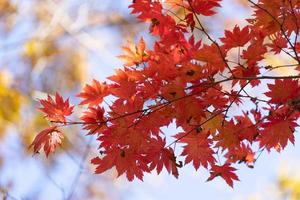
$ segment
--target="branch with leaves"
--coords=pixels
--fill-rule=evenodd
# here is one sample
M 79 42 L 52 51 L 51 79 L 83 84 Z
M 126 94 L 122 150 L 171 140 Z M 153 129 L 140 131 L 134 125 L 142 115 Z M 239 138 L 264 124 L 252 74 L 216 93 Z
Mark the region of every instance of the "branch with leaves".
M 201 23 L 200 17 L 210 17 L 217 13 L 216 8 L 221 6 L 221 0 L 190 0 L 166 1 L 136 0 L 129 7 L 141 22 L 149 23 L 150 34 L 158 38 L 152 49 L 148 49 L 142 37 L 137 45 L 131 44 L 123 48 L 125 54 L 118 57 L 125 62 L 123 69 L 119 69 L 104 82 L 95 81 L 86 85 L 78 96 L 82 100 L 79 106 L 85 109 L 80 119 L 73 121 L 69 119 L 75 107 L 57 93 L 54 98 L 49 95 L 47 99 L 39 101 L 42 106 L 40 110 L 53 125 L 40 132 L 32 143 L 35 153 L 43 149 L 48 157 L 61 142 L 64 135 L 60 129 L 60 126 L 79 125 L 91 135 L 96 135 L 99 142 L 99 156 L 90 161 L 96 166 L 96 173 L 101 173 L 115 167 L 119 175 L 125 174 L 130 181 L 136 177 L 142 180 L 144 174 L 156 170 L 158 174 L 164 169 L 178 178 L 178 169 L 185 164 L 192 163 L 197 171 L 201 166 L 211 172 L 208 181 L 220 176 L 233 188 L 233 181 L 239 180 L 234 166 L 243 163 L 252 168 L 263 150 L 281 151 L 289 142 L 294 143 L 294 135 L 300 108 L 300 94 L 299 73 L 288 76 L 264 75 L 277 68 L 293 67 L 298 73 L 300 44 L 298 40 L 300 15 L 299 16 L 300 0 L 274 1 L 260 0 L 256 3 L 249 1 L 254 13 L 253 17 L 247 20 L 247 25 L 243 27 L 237 25 L 231 30 L 225 30 L 224 37 L 214 40 Z M 266 52 L 278 55 L 284 53 L 292 57 L 298 64 L 290 63 L 280 66 L 267 66 L 263 65 Z M 175 138 L 170 144 L 166 144 L 167 135 L 161 129 L 173 123 L 182 131 L 171 136 Z M 196 37 L 200 31 L 208 39 L 207 43 Z M 175 155 L 175 145 L 181 146 L 181 154 Z M 182 10 L 184 17 L 176 16 L 176 10 Z M 252 90 L 261 87 L 260 91 L 253 94 Z M 234 113 L 234 107 L 240 111 Z

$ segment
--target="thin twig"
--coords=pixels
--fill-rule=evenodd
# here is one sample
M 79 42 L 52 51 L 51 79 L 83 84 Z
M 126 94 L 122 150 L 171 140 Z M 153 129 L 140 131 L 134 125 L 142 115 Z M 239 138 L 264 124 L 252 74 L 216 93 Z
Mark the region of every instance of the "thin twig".
M 72 183 L 70 188 L 70 192 L 67 198 L 66 199 L 66 200 L 70 200 L 72 197 L 79 182 L 81 176 L 83 172 L 84 164 L 87 158 L 90 151 L 92 140 L 93 142 L 93 137 L 90 137 L 90 138 L 87 145 L 82 157 L 77 174 L 75 176 L 73 183 Z
M 213 44 L 215 44 L 223 61 L 225 65 L 232 75 L 233 77 L 234 75 L 234 74 L 227 62 L 226 59 L 223 54 L 221 48 L 217 42 L 211 37 L 205 29 L 196 13 L 190 1 L 191 0 L 188 0 L 188 3 L 193 13 L 194 14 L 197 21 L 201 29 L 201 30 Z

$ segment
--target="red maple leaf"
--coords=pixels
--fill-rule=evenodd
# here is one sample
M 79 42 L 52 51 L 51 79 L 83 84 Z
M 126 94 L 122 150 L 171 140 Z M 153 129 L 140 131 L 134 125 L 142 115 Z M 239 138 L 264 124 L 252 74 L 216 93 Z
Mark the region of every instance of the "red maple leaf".
M 225 164 L 221 166 L 215 165 L 213 165 L 210 174 L 211 174 L 207 181 L 210 181 L 214 179 L 214 178 L 219 176 L 223 178 L 230 187 L 233 187 L 233 180 L 239 181 L 238 176 L 233 172 L 237 170 L 229 165 L 231 164 L 229 163 L 225 163 Z
M 85 130 L 89 130 L 89 134 L 93 134 L 100 133 L 100 132 L 102 128 L 105 123 L 104 110 L 102 107 L 96 106 L 98 107 L 90 107 L 89 106 L 88 111 L 84 112 L 84 114 L 80 119 L 84 122 L 85 122 L 84 126 L 83 126 Z
M 230 122 L 225 121 L 225 126 L 222 126 L 218 131 L 220 132 L 213 138 L 217 141 L 216 146 L 216 147 L 220 147 L 223 149 L 230 149 L 240 144 L 240 140 L 239 135 L 242 130 L 242 127 L 239 126 L 232 121 L 234 120 L 228 121 Z
M 227 30 L 225 30 L 225 37 L 220 39 L 223 42 L 226 49 L 230 49 L 236 47 L 242 47 L 247 43 L 249 42 L 252 37 L 249 30 L 248 26 L 245 26 L 242 30 L 236 25 L 233 30 L 232 32 Z
M 269 91 L 265 93 L 266 96 L 271 98 L 270 101 L 270 103 L 281 104 L 287 103 L 288 101 L 293 99 L 294 98 L 298 97 L 300 93 L 300 89 L 299 85 L 298 80 L 294 80 L 290 79 L 280 80 L 278 79 L 277 81 L 276 79 L 274 84 L 268 84 Z
M 214 43 L 210 45 L 204 44 L 202 48 L 199 49 L 196 53 L 196 59 L 200 61 L 205 62 L 207 63 L 209 68 L 211 68 L 212 72 L 212 73 L 223 72 L 226 67 L 223 58 L 226 57 L 226 52 L 224 48 L 223 47 L 219 49 L 218 46 L 217 47 Z
M 70 115 L 74 112 L 73 111 L 74 106 L 70 106 L 69 101 L 69 99 L 68 99 L 64 101 L 62 97 L 57 93 L 56 92 L 55 99 L 53 99 L 49 94 L 48 97 L 46 100 L 41 99 L 40 102 L 43 107 L 39 108 L 39 110 L 45 113 L 48 120 L 51 121 L 65 122 L 66 120 L 66 118 L 65 117 Z
M 37 153 L 42 149 L 43 149 L 47 157 L 48 157 L 49 154 L 55 151 L 56 147 L 61 144 L 63 138 L 63 134 L 58 130 L 56 126 L 54 126 L 43 130 L 37 135 L 32 143 L 29 147 L 30 149 L 33 145 L 34 151 L 36 153 Z
M 186 156 L 185 160 L 185 164 L 192 162 L 196 170 L 199 169 L 200 165 L 206 168 L 208 168 L 209 163 L 210 165 L 214 164 L 216 160 L 213 156 L 214 152 L 210 147 L 212 140 L 207 138 L 208 134 L 206 134 L 203 132 L 197 133 L 195 130 L 194 132 L 187 135 L 186 134 L 185 132 L 177 134 L 174 138 L 183 138 L 179 141 L 186 144 L 183 148 L 182 156 Z
M 189 7 L 190 7 L 193 12 L 194 10 L 197 14 L 201 14 L 206 16 L 210 16 L 216 14 L 216 13 L 213 9 L 216 7 L 221 7 L 220 3 L 218 3 L 222 0 L 188 0 L 189 4 L 190 4 Z
M 91 85 L 85 84 L 87 85 L 83 88 L 83 92 L 79 93 L 77 96 L 84 99 L 80 104 L 80 105 L 84 105 L 87 104 L 90 106 L 98 105 L 102 102 L 104 97 L 108 94 L 108 87 L 105 83 L 101 83 L 98 81 L 94 79 Z
M 263 42 L 263 40 L 255 40 L 248 46 L 247 50 L 243 50 L 242 54 L 242 58 L 247 60 L 248 66 L 255 65 L 256 63 L 264 58 L 264 55 L 267 51 L 266 45 Z
M 116 96 L 120 98 L 129 99 L 136 93 L 136 80 L 140 79 L 139 78 L 139 74 L 137 74 L 127 68 L 123 69 L 125 70 L 117 69 L 116 71 L 116 75 L 115 75 L 108 77 L 108 79 L 116 83 L 116 84 L 111 85 L 110 90 L 111 93 Z
M 286 39 L 287 38 L 285 38 L 281 35 L 282 34 L 278 32 L 278 33 L 273 36 L 275 38 L 273 39 L 271 44 L 268 44 L 268 48 L 269 46 L 275 54 L 279 54 L 284 48 L 287 48 L 287 43 L 288 43 Z
M 114 148 L 104 152 L 107 154 L 102 158 L 97 157 L 93 159 L 92 159 L 91 163 L 97 165 L 95 173 L 101 173 L 115 166 L 119 176 L 125 173 L 126 173 L 127 178 L 130 182 L 131 181 L 136 177 L 142 181 L 144 172 L 149 172 L 149 170 L 146 162 L 144 162 L 140 155 L 129 149 L 122 150 L 118 148 Z
M 260 144 L 259 142 L 260 148 L 266 147 L 266 148 L 269 152 L 271 148 L 275 148 L 277 150 L 284 149 L 289 141 L 290 141 L 293 145 L 295 140 L 293 132 L 295 128 L 298 125 L 294 121 L 286 120 L 278 118 L 274 118 L 276 119 L 273 119 L 269 122 L 264 123 L 262 127 L 264 128 L 260 136 Z
M 161 4 L 159 1 L 143 0 L 135 0 L 137 1 L 133 1 L 133 3 L 128 7 L 133 9 L 131 13 L 132 14 L 139 14 L 138 18 L 141 20 L 146 21 L 153 19 L 153 15 L 160 15 L 162 10 L 163 9 Z
M 261 119 L 260 112 L 259 114 L 255 113 L 255 110 L 252 110 L 252 113 L 254 116 L 255 121 L 253 122 L 250 118 L 250 117 L 249 113 L 242 113 L 244 114 L 240 116 L 236 116 L 235 119 L 237 122 L 237 127 L 239 128 L 238 135 L 238 136 L 241 141 L 246 140 L 250 142 L 251 143 L 254 141 L 258 134 L 258 130 L 254 122 L 257 121 L 259 121 Z
M 255 157 L 255 155 L 250 146 L 243 143 L 242 144 L 242 145 L 228 151 L 226 155 L 224 156 L 229 159 L 227 160 L 231 163 L 236 163 L 236 162 L 240 163 L 245 162 L 249 167 L 250 165 L 248 164 L 253 164 L 253 163 L 255 160 L 254 155 Z
M 176 158 L 174 154 L 174 152 L 172 148 L 165 148 L 166 140 L 159 137 L 157 140 L 153 139 L 149 148 L 147 152 L 150 160 L 150 165 L 149 169 L 152 170 L 156 168 L 158 175 L 162 170 L 164 166 L 168 172 L 169 173 L 173 173 L 171 174 L 175 176 L 174 177 L 178 178 L 179 175 L 176 162 Z

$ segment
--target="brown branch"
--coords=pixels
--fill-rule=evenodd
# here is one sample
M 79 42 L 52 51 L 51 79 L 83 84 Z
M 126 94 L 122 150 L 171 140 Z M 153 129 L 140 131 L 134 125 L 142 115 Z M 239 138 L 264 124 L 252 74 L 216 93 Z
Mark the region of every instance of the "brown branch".
M 255 80 L 263 80 L 270 79 L 268 80 L 285 79 L 300 79 L 300 75 L 295 75 L 297 76 L 266 76 L 250 77 L 232 77 L 215 82 L 214 82 L 215 84 L 213 85 L 215 85 L 225 82 L 235 80 L 250 80 L 248 81 Z M 197 85 L 193 85 L 186 88 L 187 89 L 191 89 L 196 87 L 200 87 L 202 84 L 195 84 Z
M 270 35 L 269 37 L 268 35 L 268 38 L 272 41 L 274 45 L 286 54 L 293 59 L 296 60 L 292 54 L 288 51 L 283 48 L 276 43 L 275 44 L 273 40 Z
M 189 97 L 197 95 L 203 92 L 207 89 L 211 88 L 219 84 L 230 81 L 235 80 L 249 80 L 247 81 L 256 80 L 261 80 L 268 79 L 266 80 L 287 79 L 300 79 L 300 75 L 295 75 L 297 76 L 270 76 L 250 77 L 232 77 L 218 81 L 207 84 L 208 83 L 202 83 L 195 85 L 190 86 L 186 88 L 185 89 L 185 90 L 189 90 L 198 87 L 204 87 L 203 89 L 195 93 L 193 93 L 171 100 L 170 101 L 155 105 L 145 109 L 139 110 L 129 113 L 124 114 L 114 118 L 110 118 L 106 120 L 98 122 L 89 123 L 81 121 L 70 121 L 66 122 L 60 121 L 50 121 L 51 123 L 55 123 L 62 124 L 62 126 L 73 125 L 80 125 L 95 124 L 99 124 L 99 125 L 114 121 L 118 119 L 124 118 L 130 116 L 140 113 L 147 112 L 151 111 L 150 112 L 149 114 L 153 113 L 153 111 L 157 111 L 157 110 L 151 110 L 154 108 L 159 108 L 157 109 L 159 110 L 173 103 Z
M 256 101 L 265 102 L 263 103 L 268 103 L 269 101 L 257 98 L 258 97 L 254 97 L 248 94 L 247 94 L 245 90 L 242 91 L 245 92 L 247 95 L 238 94 L 238 97 L 245 98 L 255 99 Z M 230 96 L 237 96 L 232 94 L 231 94 L 228 92 L 223 91 L 215 87 L 211 87 L 216 90 L 217 90 L 223 94 L 223 95 Z

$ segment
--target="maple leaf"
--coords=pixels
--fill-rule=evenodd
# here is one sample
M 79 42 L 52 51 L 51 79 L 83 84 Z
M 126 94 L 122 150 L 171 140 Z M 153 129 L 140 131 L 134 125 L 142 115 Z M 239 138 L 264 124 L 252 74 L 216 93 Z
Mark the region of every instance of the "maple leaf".
M 300 88 L 299 85 L 298 80 L 294 80 L 290 79 L 281 80 L 277 79 L 274 84 L 268 84 L 269 91 L 265 93 L 266 96 L 271 98 L 269 102 L 272 103 L 278 104 L 282 104 L 286 103 L 299 96 L 300 92 Z
M 126 99 L 130 99 L 135 93 L 136 95 L 136 84 L 135 82 L 140 78 L 139 75 L 140 74 L 136 74 L 132 71 L 131 71 L 127 68 L 126 68 L 123 70 L 120 69 L 116 70 L 116 75 L 114 75 L 107 78 L 117 84 L 112 85 L 110 88 L 112 94 L 120 98 Z
M 213 165 L 210 173 L 210 177 L 206 180 L 209 181 L 210 181 L 214 179 L 214 178 L 219 176 L 223 178 L 229 186 L 233 188 L 233 180 L 239 181 L 238 176 L 233 172 L 237 170 L 229 165 L 231 164 L 229 163 L 225 163 L 225 164 L 221 166 L 215 165 Z
M 207 122 L 202 126 L 203 130 L 207 131 L 208 132 L 209 132 L 214 135 L 214 133 L 222 127 L 222 122 L 224 118 L 224 115 L 223 114 L 219 114 L 217 115 Z M 206 113 L 206 117 L 203 119 L 205 120 L 210 118 L 214 115 L 211 113 Z
M 53 126 L 43 130 L 37 135 L 32 143 L 29 147 L 30 149 L 33 145 L 34 153 L 38 153 L 41 149 L 43 149 L 47 157 L 48 157 L 49 154 L 55 151 L 56 147 L 61 144 L 63 138 L 63 134 L 57 129 L 57 126 Z
M 226 125 L 227 126 L 223 126 L 219 129 L 219 133 L 213 138 L 217 141 L 216 146 L 216 147 L 220 147 L 224 149 L 230 149 L 240 144 L 240 141 L 239 134 L 241 130 L 241 127 L 235 124 L 234 124 L 233 120 L 229 121 L 230 122 L 225 121 Z
M 149 168 L 151 172 L 155 167 L 159 175 L 162 170 L 164 166 L 168 172 L 169 173 L 173 173 L 171 174 L 175 176 L 174 177 L 178 178 L 179 175 L 176 162 L 176 158 L 174 154 L 174 152 L 172 148 L 165 148 L 166 140 L 159 137 L 157 140 L 153 139 L 149 148 L 147 151 L 149 159 L 150 158 L 151 158 L 150 162 L 150 166 Z
M 174 84 L 169 84 L 163 87 L 161 93 L 162 91 L 162 95 L 165 99 L 170 100 L 179 98 L 185 95 L 184 88 L 181 87 L 181 86 Z
M 70 115 L 74 112 L 73 111 L 74 106 L 70 106 L 69 101 L 69 99 L 68 99 L 64 101 L 62 97 L 57 93 L 56 92 L 55 99 L 53 99 L 49 94 L 47 99 L 43 99 L 39 100 L 41 104 L 44 107 L 39 108 L 39 110 L 45 113 L 48 120 L 51 121 L 65 122 L 66 120 L 66 118 L 65 117 Z
M 131 13 L 132 14 L 139 14 L 138 17 L 140 20 L 144 21 L 148 21 L 155 18 L 153 17 L 157 15 L 158 15 L 162 12 L 162 8 L 163 9 L 161 4 L 159 1 L 141 0 L 136 0 L 128 7 L 133 9 Z
M 279 33 L 277 33 L 276 35 L 275 33 L 274 40 L 273 38 L 272 43 L 267 45 L 269 47 L 270 47 L 275 54 L 279 54 L 284 48 L 287 48 L 287 43 L 288 43 L 286 39 Z
M 216 160 L 213 156 L 214 152 L 210 147 L 212 140 L 207 138 L 208 134 L 206 134 L 203 132 L 197 133 L 195 130 L 194 132 L 189 134 L 188 133 L 187 137 L 185 132 L 177 134 L 174 138 L 183 138 L 179 140 L 182 143 L 186 143 L 186 144 L 183 148 L 182 156 L 186 156 L 185 160 L 185 164 L 187 164 L 193 161 L 193 165 L 197 171 L 199 169 L 200 165 L 206 168 L 208 168 L 208 164 L 214 164 Z
M 259 67 L 256 65 L 250 65 L 250 66 L 243 68 L 245 67 L 238 66 L 234 69 L 232 70 L 234 75 L 237 77 L 255 77 L 260 74 L 259 70 Z M 232 85 L 233 86 L 237 83 L 238 83 L 242 86 L 246 86 L 245 85 L 247 82 L 247 80 L 233 80 Z M 261 80 L 252 80 L 250 83 L 252 87 L 259 85 L 260 81 Z
M 202 45 L 204 46 L 196 52 L 196 56 L 195 56 L 197 60 L 208 63 L 213 72 L 215 72 L 215 73 L 224 71 L 224 70 L 226 66 L 224 63 L 223 57 L 226 57 L 226 52 L 224 48 L 223 47 L 219 50 L 218 46 L 213 43 L 210 46 L 206 44 Z
M 174 112 L 172 112 L 176 118 L 176 124 L 177 126 L 181 126 L 184 130 L 189 130 L 190 128 L 190 124 L 196 124 L 201 123 L 201 122 L 206 116 L 204 112 L 204 105 L 200 102 L 196 100 L 193 98 L 187 98 L 189 99 L 184 99 L 181 101 L 175 103 L 175 106 L 179 108 Z
M 255 155 L 250 146 L 243 143 L 242 144 L 242 145 L 228 151 L 226 155 L 224 156 L 229 159 L 227 160 L 231 163 L 232 163 L 239 162 L 237 163 L 245 162 L 249 166 L 255 161 L 254 156 Z
M 149 57 L 146 52 L 145 49 L 146 47 L 145 42 L 143 38 L 141 38 L 137 46 L 131 44 L 127 47 L 122 47 L 123 51 L 124 51 L 125 55 L 121 55 L 117 57 L 124 61 L 125 61 L 125 66 L 139 65 L 140 64 L 147 61 Z
M 92 106 L 99 105 L 101 102 L 102 104 L 103 99 L 107 94 L 108 96 L 108 85 L 107 87 L 106 83 L 101 83 L 98 81 L 94 79 L 91 85 L 85 84 L 87 85 L 83 88 L 83 92 L 80 93 L 76 96 L 85 99 L 79 104 L 82 105 L 89 104 L 87 105 Z
M 205 16 L 211 16 L 215 14 L 216 14 L 216 12 L 212 10 L 216 7 L 221 7 L 220 3 L 218 3 L 222 0 L 188 0 L 189 4 L 190 4 L 189 7 L 191 7 L 191 10 L 196 12 L 197 14 L 201 14 Z
M 243 115 L 241 116 L 236 116 L 234 117 L 237 122 L 237 127 L 239 128 L 239 132 L 238 137 L 241 141 L 246 140 L 252 143 L 258 135 L 258 130 L 254 123 L 252 121 L 247 113 L 243 113 Z M 255 113 L 255 110 L 252 110 L 253 116 L 254 114 L 255 121 L 257 121 L 261 120 L 261 116 L 259 114 Z
M 136 177 L 141 180 L 143 180 L 143 176 L 144 172 L 148 172 L 149 170 L 147 164 L 148 163 L 143 162 L 143 160 L 140 155 L 133 153 L 135 152 L 129 149 L 127 150 L 123 150 L 116 148 L 109 150 L 105 152 L 107 154 L 102 158 L 97 157 L 93 159 L 92 159 L 91 163 L 95 165 L 97 165 L 95 172 L 96 173 L 101 173 L 115 166 L 119 176 L 125 173 L 128 180 L 131 181 Z
M 220 109 L 225 108 L 227 103 L 228 103 L 229 99 L 224 96 L 221 91 L 222 87 L 220 85 L 218 86 L 213 87 L 215 88 L 211 88 L 207 89 L 205 95 L 203 95 L 203 101 L 207 103 L 207 105 L 211 105 L 218 109 Z
M 189 63 L 180 68 L 180 69 L 182 76 L 181 78 L 185 80 L 183 81 L 190 82 L 196 82 L 205 75 L 201 72 L 201 68 L 197 65 L 190 63 Z
M 98 107 L 90 107 L 89 106 L 88 111 L 84 112 L 84 114 L 80 119 L 84 122 L 85 122 L 84 126 L 83 126 L 85 130 L 89 130 L 89 134 L 93 134 L 100 133 L 100 132 L 102 128 L 105 123 L 104 110 L 102 107 L 96 106 Z
M 298 42 L 295 44 L 295 48 L 297 52 L 300 52 L 300 42 Z
M 240 56 L 244 59 L 246 59 L 249 66 L 251 65 L 255 65 L 256 63 L 264 58 L 264 55 L 267 51 L 266 45 L 263 42 L 263 40 L 255 40 L 248 46 L 247 50 L 243 50 L 242 56 Z
M 227 30 L 225 30 L 225 37 L 220 39 L 224 44 L 226 49 L 230 49 L 236 47 L 242 47 L 247 43 L 249 42 L 252 37 L 249 30 L 248 26 L 245 26 L 242 30 L 236 25 L 233 30 L 232 32 Z
M 160 127 L 167 126 L 171 123 L 173 119 L 170 116 L 171 111 L 172 113 L 172 109 L 165 107 L 167 108 L 160 109 L 159 111 L 152 113 L 154 114 L 148 115 L 143 117 L 143 121 L 142 121 L 136 125 L 136 127 L 146 131 L 146 132 L 150 133 L 155 136 L 158 136 L 161 132 L 161 131 Z
M 278 118 L 274 118 L 276 119 L 271 119 L 270 121 L 263 124 L 262 127 L 264 128 L 262 132 L 261 133 L 259 143 L 260 148 L 266 147 L 266 148 L 269 152 L 271 148 L 276 148 L 277 150 L 284 149 L 289 141 L 290 141 L 293 145 L 295 140 L 293 132 L 295 128 L 298 124 L 293 121 L 289 120 L 285 120 Z
M 257 9 L 258 8 L 255 6 L 253 7 L 256 8 L 256 9 L 254 12 L 255 19 L 248 19 L 247 21 L 259 30 L 262 30 L 266 33 L 264 34 L 270 35 L 275 33 L 279 31 L 280 30 L 280 26 L 276 23 L 274 23 L 274 19 L 275 18 L 279 17 L 280 16 L 272 16 L 274 17 L 273 19 L 268 13 L 261 9 Z M 265 6 L 266 5 L 261 5 L 262 2 L 259 2 L 262 7 L 260 7 L 268 10 L 273 7 L 274 9 L 274 6 L 277 7 L 276 10 L 282 6 L 275 5 L 278 4 L 273 2 L 275 1 L 270 2 L 269 0 L 269 2 L 265 2 L 263 3 L 267 3 L 270 5 Z M 271 13 L 279 13 L 281 12 L 275 11 L 271 11 Z M 270 3 L 272 4 L 271 6 Z

